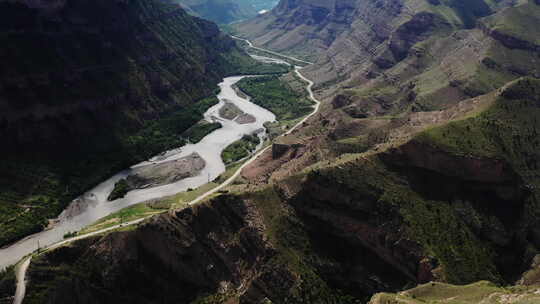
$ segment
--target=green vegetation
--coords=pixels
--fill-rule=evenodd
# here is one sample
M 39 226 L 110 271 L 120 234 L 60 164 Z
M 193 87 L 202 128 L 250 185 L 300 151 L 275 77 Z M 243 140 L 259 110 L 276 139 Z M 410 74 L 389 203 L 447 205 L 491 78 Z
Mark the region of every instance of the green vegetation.
M 489 26 L 491 30 L 497 31 L 503 34 L 511 37 L 515 37 L 521 40 L 529 43 L 529 47 L 540 46 L 540 37 L 536 31 L 529 30 L 540 23 L 540 5 L 533 3 L 536 1 L 532 0 L 524 4 L 509 8 L 510 9 L 505 10 L 498 15 L 488 17 L 484 22 Z M 521 47 L 528 47 L 525 45 L 521 45 Z
M 125 196 L 130 190 L 130 188 L 128 184 L 126 179 L 122 179 L 115 183 L 114 188 L 109 195 L 107 199 L 108 201 L 112 201 L 121 198 L 125 197 Z
M 126 144 L 124 144 L 128 150 L 132 150 L 131 154 L 134 153 L 144 155 L 148 157 L 173 147 L 178 147 L 183 145 L 187 142 L 184 138 L 188 137 L 193 138 L 192 142 L 197 142 L 218 126 L 214 124 L 206 125 L 202 124 L 197 127 L 197 123 L 203 118 L 203 114 L 211 107 L 217 104 L 219 101 L 215 95 L 201 100 L 160 120 L 148 122 L 142 131 L 126 139 Z
M 258 136 L 254 135 L 244 135 L 241 139 L 235 142 L 230 145 L 225 149 L 223 151 L 221 155 L 224 162 L 227 165 L 238 161 L 249 156 L 256 148 L 260 144 L 260 140 Z
M 326 261 L 316 254 L 305 226 L 299 218 L 284 205 L 275 189 L 270 187 L 246 195 L 245 199 L 255 202 L 264 222 L 269 240 L 277 250 L 277 254 L 270 262 L 271 267 L 275 269 L 286 268 L 298 275 L 300 284 L 294 286 L 284 303 L 290 303 L 299 304 L 303 303 L 324 304 L 330 303 L 351 304 L 363 303 L 363 302 L 339 290 L 330 287 L 320 276 L 315 265 L 324 265 Z
M 539 182 L 532 178 L 536 175 L 539 169 L 537 164 L 540 157 L 538 132 L 540 132 L 540 122 L 537 118 L 540 114 L 538 106 L 540 93 L 540 80 L 528 78 L 524 78 L 514 82 L 505 89 L 501 95 L 497 97 L 492 106 L 475 116 L 452 122 L 444 126 L 427 130 L 418 136 L 418 140 L 425 142 L 457 155 L 471 155 L 495 158 L 502 158 L 509 162 L 518 172 L 522 176 L 532 183 L 538 184 Z
M 521 286 L 506 288 L 498 287 L 492 283 L 485 281 L 481 281 L 473 284 L 462 286 L 451 285 L 437 282 L 425 284 L 409 290 L 396 294 L 385 293 L 375 295 L 369 303 L 374 304 L 399 303 L 419 304 L 424 303 L 472 304 L 482 303 L 486 304 L 492 304 L 507 303 L 508 299 L 512 299 L 510 303 L 521 304 L 531 304 L 540 302 L 540 296 L 534 292 L 538 289 Z
M 0 272 L 0 304 L 12 304 L 12 298 L 15 293 L 16 289 L 15 266 L 11 266 L 1 271 Z
M 347 163 L 316 167 L 310 175 L 320 187 L 331 189 L 340 189 L 346 193 L 362 193 L 362 197 L 371 197 L 371 201 L 377 202 L 377 214 L 385 215 L 378 221 L 401 218 L 407 226 L 407 236 L 421 244 L 427 255 L 437 259 L 442 270 L 441 277 L 451 283 L 460 284 L 484 280 L 501 283 L 505 274 L 499 266 L 503 253 L 488 239 L 478 233 L 457 209 L 450 194 L 447 198 L 440 192 L 437 199 L 428 199 L 429 184 L 425 181 L 414 186 L 409 185 L 413 180 L 407 177 L 423 173 L 411 167 L 389 169 L 386 164 L 376 157 L 367 159 L 353 155 Z M 540 216 L 536 202 L 540 183 L 537 177 L 539 173 L 540 145 L 538 134 L 540 123 L 538 119 L 540 115 L 540 80 L 525 78 L 514 82 L 506 87 L 502 93 L 483 96 L 494 100 L 486 108 L 460 120 L 454 121 L 442 126 L 429 129 L 415 137 L 414 142 L 447 152 L 458 158 L 485 160 L 497 159 L 506 161 L 519 176 L 512 181 L 520 184 L 520 177 L 533 194 L 531 198 L 518 199 L 532 222 Z M 466 214 L 480 223 L 484 228 L 496 233 L 498 225 L 502 225 L 500 221 L 518 221 L 506 211 L 496 217 L 484 211 L 476 211 L 472 206 Z M 468 199 L 481 205 L 488 203 L 494 208 L 499 204 L 508 204 L 504 199 L 488 198 L 484 201 L 477 202 L 475 195 L 464 190 L 460 192 L 460 198 L 464 201 Z M 446 183 L 443 176 L 440 183 Z M 397 214 L 392 214 L 392 210 L 396 210 Z
M 226 119 L 231 120 L 244 113 L 243 111 L 234 104 L 232 103 L 226 102 L 225 105 L 220 108 L 219 112 L 220 116 Z
M 386 168 L 386 165 L 376 158 L 366 159 L 351 154 L 351 159 L 346 162 L 313 170 L 310 176 L 316 183 L 330 189 L 339 189 L 345 193 L 361 193 L 363 197 L 377 203 L 378 217 L 374 221 L 390 221 L 401 218 L 406 224 L 408 237 L 422 245 L 427 255 L 437 258 L 444 271 L 444 279 L 455 284 L 469 283 L 484 279 L 496 282 L 500 282 L 500 277 L 494 265 L 493 254 L 489 247 L 475 236 L 447 202 L 428 200 L 416 192 L 412 190 L 402 177 Z
M 223 294 L 220 293 L 211 295 L 202 296 L 191 302 L 190 304 L 220 304 L 227 303 L 227 300 L 229 300 L 235 296 L 230 291 L 229 293 Z
M 252 102 L 273 112 L 279 121 L 291 120 L 299 118 L 313 112 L 313 102 L 307 98 L 305 92 L 297 92 L 285 83 L 281 81 L 278 76 L 265 76 L 263 77 L 251 77 L 242 79 L 237 85 L 243 92 L 252 97 Z
M 432 10 L 438 13 L 449 22 L 455 26 L 457 26 L 469 28 L 474 27 L 476 20 L 480 17 L 484 17 L 492 12 L 490 7 L 485 0 L 471 0 L 467 1 L 455 0 L 439 0 L 430 2 L 437 2 L 440 4 L 432 6 Z
M 77 236 L 77 232 L 68 232 L 64 234 L 63 237 L 65 239 L 71 238 Z
M 47 219 L 56 217 L 74 198 L 120 170 L 170 148 L 182 146 L 188 136 L 191 141 L 197 141 L 216 128 L 217 124 L 202 124 L 192 128 L 202 117 L 202 113 L 217 102 L 213 90 L 223 77 L 236 74 L 283 73 L 290 69 L 285 66 L 262 64 L 251 58 L 213 24 L 207 21 L 189 16 L 175 4 L 154 0 L 136 0 L 120 5 L 104 0 L 97 0 L 90 5 L 85 2 L 75 2 L 60 10 L 43 15 L 18 3 L 3 3 L 0 15 L 4 26 L 0 30 L 0 43 L 6 46 L 2 55 L 4 64 L 0 72 L 0 106 L 3 110 L 0 119 L 0 130 L 5 146 L 0 153 L 3 160 L 0 165 L 0 247 L 41 230 L 48 224 Z M 74 32 L 71 20 L 82 20 L 86 21 Z M 54 29 L 40 26 L 44 24 L 54 24 Z
M 98 145 L 115 146 L 115 150 L 105 155 L 98 155 L 83 153 L 97 149 L 86 145 L 73 148 L 76 154 L 60 159 L 56 157 L 46 158 L 46 155 L 39 155 L 23 164 L 20 157 L 15 155 L 0 164 L 0 172 L 4 173 L 0 178 L 0 245 L 4 245 L 32 233 L 38 232 L 47 225 L 47 219 L 54 217 L 75 197 L 111 175 L 135 163 L 145 160 L 158 153 L 185 144 L 184 132 L 203 118 L 204 111 L 218 103 L 217 97 L 211 96 L 169 115 L 162 119 L 147 122 L 142 130 L 130 136 L 119 138 L 117 142 L 102 142 Z M 191 129 L 186 133 L 198 140 L 218 125 L 211 125 Z M 129 190 L 124 183 L 116 184 L 113 199 L 121 197 Z
M 107 216 L 78 232 L 77 235 L 81 235 L 108 228 L 117 225 L 135 220 L 164 212 L 170 209 L 172 201 L 168 200 L 162 200 L 155 202 L 147 202 L 134 205 L 123 209 Z
M 204 121 L 200 123 L 199 123 L 192 127 L 182 134 L 183 137 L 188 139 L 190 143 L 197 143 L 201 140 L 206 136 L 216 130 L 222 127 L 223 126 L 219 123 L 209 123 Z

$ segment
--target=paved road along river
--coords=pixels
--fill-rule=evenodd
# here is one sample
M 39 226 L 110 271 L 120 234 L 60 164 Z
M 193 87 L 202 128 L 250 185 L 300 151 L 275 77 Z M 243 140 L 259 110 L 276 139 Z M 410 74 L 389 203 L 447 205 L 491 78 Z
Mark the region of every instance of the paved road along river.
M 21 263 L 16 273 L 17 281 L 17 285 L 16 292 L 13 303 L 18 304 L 22 303 L 25 295 L 26 285 L 26 272 L 31 260 L 31 256 Z M 300 73 L 300 67 L 295 67 L 295 74 L 308 83 L 306 88 L 310 97 L 315 103 L 313 111 L 283 135 L 287 135 L 299 128 L 303 123 L 318 112 L 320 105 L 320 101 L 316 98 L 312 88 L 315 83 Z M 254 155 L 238 169 L 236 173 L 219 186 L 203 194 L 189 204 L 195 204 L 230 184 L 238 177 L 244 167 L 249 165 L 267 150 L 271 147 L 269 146 Z M 205 119 L 212 120 L 212 117 L 216 117 L 217 110 L 222 107 L 226 96 L 236 94 L 228 90 L 224 91 L 224 87 L 230 89 L 232 84 L 227 84 L 227 78 L 221 85 L 222 93 L 219 95 L 220 103 L 208 111 L 205 115 Z M 123 224 L 73 238 L 45 247 L 48 250 L 76 240 L 85 238 L 97 234 L 116 229 Z M 177 158 L 181 157 L 181 150 L 173 150 L 152 160 L 153 162 L 170 160 L 170 155 Z M 280 59 L 251 55 L 256 59 L 266 63 L 290 64 Z M 143 218 L 124 224 L 127 225 L 137 224 L 145 219 Z M 152 162 L 145 162 L 133 167 L 138 167 L 152 164 Z M 243 77 L 231 77 L 230 79 L 235 83 Z M 253 45 L 247 40 L 235 37 L 232 38 L 246 41 L 251 46 Z M 253 106 L 253 109 L 260 110 L 259 108 Z M 272 114 L 272 120 L 276 118 Z M 224 148 L 220 148 L 220 153 Z M 116 181 L 113 177 L 112 181 Z M 92 196 L 96 194 L 89 194 Z M 80 200 L 84 203 L 86 201 Z

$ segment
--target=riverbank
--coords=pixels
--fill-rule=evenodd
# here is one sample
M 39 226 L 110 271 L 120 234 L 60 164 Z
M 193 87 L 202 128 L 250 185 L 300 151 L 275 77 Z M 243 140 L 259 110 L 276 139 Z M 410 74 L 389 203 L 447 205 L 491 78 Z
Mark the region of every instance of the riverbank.
M 226 170 L 225 165 L 221 158 L 221 152 L 229 145 L 238 140 L 245 134 L 251 134 L 260 129 L 264 129 L 264 123 L 274 121 L 276 117 L 270 112 L 237 95 L 232 87 L 245 76 L 226 77 L 219 85 L 218 103 L 208 109 L 204 114 L 204 120 L 213 121 L 217 118 L 222 125 L 222 128 L 215 130 L 196 144 L 189 144 L 178 149 L 174 149 L 158 155 L 149 160 L 138 164 L 113 176 L 75 200 L 58 218 L 53 228 L 33 235 L 8 247 L 0 249 L 0 269 L 16 262 L 22 257 L 36 250 L 38 246 L 44 247 L 62 240 L 65 234 L 79 230 L 103 217 L 122 209 L 138 203 L 166 196 L 170 196 L 183 191 L 196 188 L 216 178 Z M 110 202 L 106 200 L 118 181 L 125 178 L 141 167 L 156 166 L 166 162 L 178 160 L 195 152 L 207 163 L 197 176 L 183 179 L 173 183 L 156 187 L 131 191 L 123 198 Z M 233 103 L 244 112 L 253 115 L 256 119 L 254 123 L 242 124 L 221 118 L 219 112 L 226 100 Z
M 211 186 L 211 189 L 198 196 L 190 201 L 188 205 L 194 205 L 224 190 L 223 189 L 233 183 L 233 181 L 237 179 L 244 168 L 248 166 L 263 154 L 266 153 L 271 146 L 269 145 L 262 149 L 248 160 L 232 171 L 234 173 L 224 181 L 216 187 Z M 295 73 L 298 77 L 307 82 L 307 86 L 306 88 L 309 97 L 315 104 L 313 111 L 288 130 L 284 135 L 289 134 L 301 126 L 306 121 L 318 112 L 320 104 L 320 101 L 315 96 L 312 90 L 313 82 L 305 77 L 300 73 L 299 68 L 295 68 Z M 84 238 L 95 234 L 102 233 L 113 230 L 113 229 L 127 225 L 133 225 L 145 219 L 143 218 L 128 223 L 122 224 L 93 232 L 89 234 L 71 239 L 49 247 L 50 249 L 75 240 Z M 18 280 L 23 282 L 24 286 L 24 279 L 25 273 L 21 273 Z M 24 294 L 15 298 L 21 302 Z M 19 290 L 24 287 L 19 284 L 16 289 Z M 233 91 L 234 83 L 229 87 Z M 200 190 L 210 184 L 205 184 Z M 162 155 L 160 159 L 162 159 L 167 155 Z M 189 195 L 191 192 L 184 192 Z

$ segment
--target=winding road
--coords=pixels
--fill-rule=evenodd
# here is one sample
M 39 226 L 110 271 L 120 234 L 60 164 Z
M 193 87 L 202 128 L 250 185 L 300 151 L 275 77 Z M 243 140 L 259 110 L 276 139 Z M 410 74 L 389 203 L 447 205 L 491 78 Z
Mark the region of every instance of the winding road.
M 235 36 L 231 35 L 232 38 L 238 40 L 246 42 L 250 48 L 264 52 L 273 55 L 280 57 L 289 59 L 298 62 L 304 63 L 310 65 L 315 63 L 303 60 L 290 56 L 285 55 L 269 50 L 254 46 L 251 41 Z
M 271 145 L 264 148 L 255 154 L 238 169 L 231 177 L 215 188 L 201 195 L 188 204 L 193 205 L 198 203 L 221 190 L 232 183 L 241 173 L 244 168 L 254 162 L 261 155 L 271 148 Z M 26 273 L 31 261 L 31 255 L 22 260 L 16 270 L 16 278 L 17 284 L 13 304 L 20 304 L 23 302 L 26 290 Z M 314 110 L 294 126 L 281 136 L 289 135 L 298 128 L 305 122 L 319 111 L 321 101 L 316 98 L 312 88 L 315 83 L 300 73 L 301 67 L 296 66 L 295 71 L 296 75 L 309 84 L 306 87 L 310 99 L 315 102 Z M 42 253 L 59 247 L 68 243 L 104 233 L 123 227 L 137 224 L 152 216 L 147 217 L 114 226 L 87 234 L 75 237 L 53 244 L 42 249 Z M 251 48 L 273 55 L 308 64 L 313 64 L 307 61 L 284 55 L 268 50 L 256 47 L 248 40 L 237 37 L 231 36 L 232 38 L 245 41 Z

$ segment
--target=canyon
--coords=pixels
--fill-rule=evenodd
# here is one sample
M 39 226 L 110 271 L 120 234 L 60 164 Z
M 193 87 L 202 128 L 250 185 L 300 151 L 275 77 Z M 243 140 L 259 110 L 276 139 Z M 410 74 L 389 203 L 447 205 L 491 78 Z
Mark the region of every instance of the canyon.
M 538 118 L 540 114 L 539 34 L 529 29 L 540 22 L 540 4 L 533 0 L 505 1 L 475 0 L 350 0 L 344 1 L 282 0 L 272 11 L 231 26 L 236 39 L 249 38 L 238 45 L 223 37 L 247 67 L 255 56 L 277 57 L 264 61 L 290 62 L 294 56 L 312 64 L 278 78 L 293 84 L 297 76 L 308 81 L 308 93 L 317 103 L 314 114 L 294 121 L 294 126 L 243 165 L 231 178 L 231 182 L 196 201 L 193 206 L 172 209 L 131 226 L 71 242 L 34 257 L 27 271 L 28 283 L 24 303 L 270 303 L 420 303 L 431 300 L 452 303 L 532 303 L 538 299 L 540 246 Z M 254 57 L 245 59 L 241 46 Z

